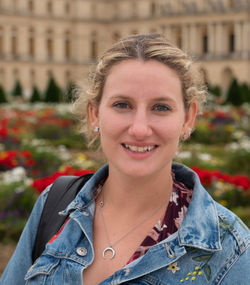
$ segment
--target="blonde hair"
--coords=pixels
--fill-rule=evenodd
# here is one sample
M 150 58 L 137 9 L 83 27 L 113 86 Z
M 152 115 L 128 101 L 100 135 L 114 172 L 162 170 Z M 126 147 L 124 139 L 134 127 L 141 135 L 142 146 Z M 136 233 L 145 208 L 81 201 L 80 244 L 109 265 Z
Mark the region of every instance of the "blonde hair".
M 90 104 L 98 107 L 101 101 L 104 85 L 110 70 L 113 66 L 127 59 L 138 59 L 144 61 L 151 60 L 155 60 L 163 64 L 176 71 L 182 84 L 182 89 L 184 105 L 187 111 L 193 99 L 198 103 L 198 113 L 202 113 L 202 106 L 206 98 L 206 89 L 201 80 L 201 75 L 194 71 L 192 59 L 187 54 L 158 34 L 137 34 L 122 39 L 105 52 L 104 52 L 94 70 L 90 75 L 89 86 L 86 92 L 82 92 L 79 88 L 78 96 L 73 107 L 73 113 L 81 120 L 81 132 L 86 135 L 90 142 L 91 145 L 97 137 L 90 124 L 89 119 L 88 108 Z

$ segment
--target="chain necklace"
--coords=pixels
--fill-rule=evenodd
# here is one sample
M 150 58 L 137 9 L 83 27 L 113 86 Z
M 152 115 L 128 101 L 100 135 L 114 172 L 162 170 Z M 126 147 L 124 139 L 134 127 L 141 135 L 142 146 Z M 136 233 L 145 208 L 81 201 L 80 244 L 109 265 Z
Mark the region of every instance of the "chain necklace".
M 127 232 L 124 234 L 118 239 L 112 243 L 111 243 L 108 231 L 106 225 L 104 217 L 102 210 L 103 210 L 104 202 L 104 198 L 102 194 L 102 198 L 100 202 L 99 203 L 100 209 L 100 213 L 101 215 L 104 228 L 106 237 L 108 242 L 108 246 L 103 250 L 102 255 L 104 259 L 113 259 L 116 254 L 114 247 L 116 245 L 140 226 L 144 223 L 152 216 L 155 214 L 168 202 L 169 198 L 152 212 L 135 225 Z

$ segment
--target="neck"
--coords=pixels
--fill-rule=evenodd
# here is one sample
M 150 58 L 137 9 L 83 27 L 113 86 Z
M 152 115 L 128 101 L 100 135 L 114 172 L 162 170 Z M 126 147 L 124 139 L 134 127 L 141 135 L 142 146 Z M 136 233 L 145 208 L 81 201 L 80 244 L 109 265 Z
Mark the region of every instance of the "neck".
M 126 209 L 126 212 L 128 212 L 132 215 L 136 215 L 140 213 L 144 213 L 146 211 L 150 211 L 165 201 L 167 202 L 169 198 L 172 191 L 172 183 L 171 168 L 166 174 L 166 170 L 164 173 L 157 173 L 156 175 L 148 177 L 134 177 L 122 175 L 111 168 L 109 171 L 109 176 L 104 185 L 103 190 L 103 194 L 105 201 L 106 207 L 110 207 L 117 210 Z

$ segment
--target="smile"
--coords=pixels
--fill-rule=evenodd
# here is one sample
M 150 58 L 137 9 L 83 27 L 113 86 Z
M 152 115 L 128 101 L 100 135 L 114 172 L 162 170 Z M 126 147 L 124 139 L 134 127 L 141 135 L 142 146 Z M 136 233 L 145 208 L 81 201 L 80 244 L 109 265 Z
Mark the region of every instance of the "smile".
M 157 147 L 156 145 L 151 146 L 147 146 L 141 147 L 131 145 L 123 144 L 122 144 L 124 148 L 131 150 L 129 151 L 144 153 L 142 152 L 147 152 L 151 151 Z

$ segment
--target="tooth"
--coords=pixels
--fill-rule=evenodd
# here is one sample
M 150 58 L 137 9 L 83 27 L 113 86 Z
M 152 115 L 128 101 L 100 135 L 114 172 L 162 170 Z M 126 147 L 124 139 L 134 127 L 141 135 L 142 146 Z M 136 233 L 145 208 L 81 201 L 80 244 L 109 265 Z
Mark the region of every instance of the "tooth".
M 139 147 L 125 144 L 125 146 L 126 148 L 132 150 L 130 151 L 138 152 L 142 152 L 151 151 L 154 147 L 155 146 L 151 146 Z

